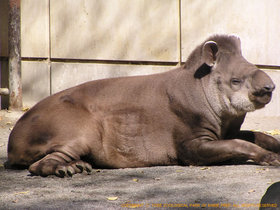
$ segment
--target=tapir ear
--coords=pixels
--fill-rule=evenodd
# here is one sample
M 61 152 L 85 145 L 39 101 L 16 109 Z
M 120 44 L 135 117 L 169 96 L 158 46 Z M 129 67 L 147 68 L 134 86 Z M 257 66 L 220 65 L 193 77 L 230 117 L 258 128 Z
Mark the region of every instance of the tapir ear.
M 213 66 L 215 63 L 216 59 L 216 55 L 218 51 L 218 47 L 216 42 L 212 41 L 207 41 L 203 46 L 202 53 L 203 59 L 205 63 L 209 66 Z

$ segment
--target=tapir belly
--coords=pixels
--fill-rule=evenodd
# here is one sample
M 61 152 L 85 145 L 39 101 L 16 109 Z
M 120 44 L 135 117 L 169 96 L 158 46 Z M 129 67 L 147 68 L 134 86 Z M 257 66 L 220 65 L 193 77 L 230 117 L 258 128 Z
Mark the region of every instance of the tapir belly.
M 100 150 L 97 149 L 95 139 L 92 139 L 91 150 L 91 154 L 94 160 L 94 165 L 113 168 L 140 167 L 158 165 L 171 165 L 178 164 L 172 134 L 169 127 L 165 127 L 164 123 L 155 123 L 154 120 L 158 120 L 156 116 L 150 118 L 149 110 L 129 109 L 126 108 L 125 111 L 121 109 L 103 113 L 98 115 L 99 119 L 95 120 L 96 124 L 96 132 L 98 135 L 98 145 L 100 146 Z

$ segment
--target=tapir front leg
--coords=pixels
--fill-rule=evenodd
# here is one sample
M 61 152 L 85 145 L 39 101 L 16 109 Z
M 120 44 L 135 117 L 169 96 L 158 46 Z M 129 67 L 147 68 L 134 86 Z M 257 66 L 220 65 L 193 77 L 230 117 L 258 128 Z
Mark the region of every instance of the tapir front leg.
M 244 131 L 240 131 L 236 136 L 235 134 L 235 138 L 242 139 L 256 144 L 261 147 L 265 149 L 276 153 L 280 153 L 280 140 L 277 139 L 265 134 L 260 132 Z
M 187 164 L 202 165 L 207 165 L 226 161 L 231 160 L 248 160 L 250 159 L 257 163 L 261 165 L 269 165 L 280 166 L 280 155 L 267 150 L 253 143 L 239 139 L 223 140 L 215 140 L 195 139 L 192 141 L 187 143 L 183 143 L 179 153 L 180 158 L 183 162 Z M 185 149 L 185 152 L 182 150 Z

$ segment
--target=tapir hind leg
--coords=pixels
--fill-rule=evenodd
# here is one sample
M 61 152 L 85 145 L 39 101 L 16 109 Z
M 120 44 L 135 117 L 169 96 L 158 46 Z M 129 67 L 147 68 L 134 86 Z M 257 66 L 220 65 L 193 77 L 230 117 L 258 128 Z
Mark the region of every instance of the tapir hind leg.
M 68 156 L 60 152 L 54 152 L 45 156 L 45 157 L 30 165 L 29 170 L 32 174 L 42 176 L 55 175 L 59 177 L 71 176 L 77 173 L 81 173 L 85 170 L 89 174 L 92 170 L 92 166 L 88 163 L 85 162 L 81 160 L 73 160 Z

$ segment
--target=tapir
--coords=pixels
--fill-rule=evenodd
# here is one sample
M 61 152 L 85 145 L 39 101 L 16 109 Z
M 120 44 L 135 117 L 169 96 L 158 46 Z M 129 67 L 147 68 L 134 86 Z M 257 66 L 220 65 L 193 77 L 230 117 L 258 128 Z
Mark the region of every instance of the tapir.
M 89 172 L 94 168 L 122 168 L 179 165 L 212 165 L 219 164 L 229 161 L 240 161 L 253 160 L 255 164 L 280 166 L 280 142 L 276 139 L 261 132 L 241 131 L 241 126 L 247 113 L 262 108 L 270 102 L 275 85 L 267 74 L 248 61 L 242 56 L 240 39 L 236 36 L 220 34 L 211 36 L 193 50 L 183 65 L 167 72 L 145 76 L 138 76 L 113 78 L 91 81 L 65 90 L 45 98 L 24 114 L 15 125 L 9 136 L 8 149 L 8 160 L 5 164 L 6 168 L 28 168 L 31 174 L 43 176 L 54 175 L 61 177 L 71 176 L 77 173 Z

